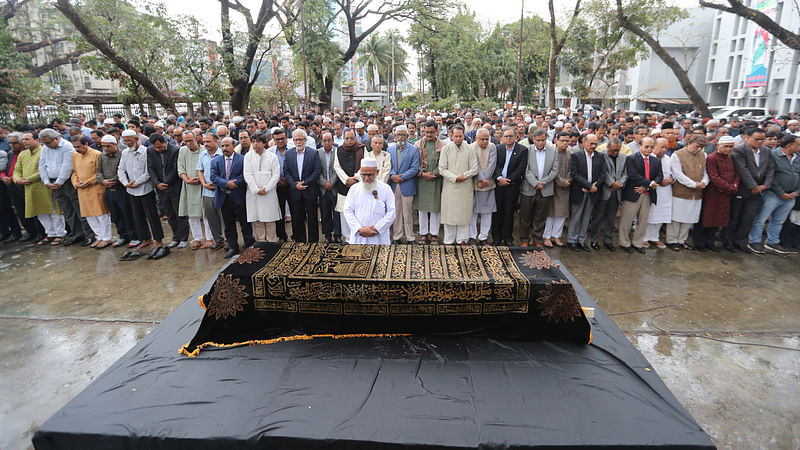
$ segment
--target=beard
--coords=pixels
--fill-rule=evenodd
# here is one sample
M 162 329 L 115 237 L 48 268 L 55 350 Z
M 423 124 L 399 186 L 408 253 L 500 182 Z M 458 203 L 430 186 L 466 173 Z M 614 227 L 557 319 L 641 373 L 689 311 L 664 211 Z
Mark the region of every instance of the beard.
M 367 183 L 363 181 L 362 182 L 362 187 L 365 191 L 370 192 L 376 190 L 376 182 L 373 178 L 373 180 L 371 183 Z

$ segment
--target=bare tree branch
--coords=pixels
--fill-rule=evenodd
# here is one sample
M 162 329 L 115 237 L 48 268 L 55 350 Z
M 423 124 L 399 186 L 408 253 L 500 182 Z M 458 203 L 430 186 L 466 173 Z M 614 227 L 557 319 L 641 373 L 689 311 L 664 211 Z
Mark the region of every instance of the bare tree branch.
M 53 59 L 42 65 L 38 66 L 34 66 L 29 69 L 29 72 L 32 77 L 38 77 L 45 74 L 59 66 L 70 63 L 77 62 L 84 53 L 87 53 L 83 50 L 76 50 L 61 57 Z
M 45 39 L 39 42 L 17 42 L 15 46 L 15 51 L 23 53 L 29 53 L 37 50 L 57 43 L 66 41 L 70 39 L 70 37 L 66 36 L 61 38 L 53 39 Z
M 787 46 L 795 50 L 800 51 L 800 35 L 780 26 L 781 25 L 770 18 L 770 17 L 762 12 L 752 8 L 747 7 L 738 0 L 727 0 L 730 6 L 716 3 L 705 0 L 699 0 L 700 6 L 714 9 L 738 15 L 746 19 L 754 22 L 770 33 Z

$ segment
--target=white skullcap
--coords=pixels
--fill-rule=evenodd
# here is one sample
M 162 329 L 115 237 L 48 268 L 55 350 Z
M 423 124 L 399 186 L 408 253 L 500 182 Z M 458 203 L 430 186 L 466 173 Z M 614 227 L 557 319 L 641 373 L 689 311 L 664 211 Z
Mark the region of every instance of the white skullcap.
M 131 136 L 136 137 L 137 135 L 136 131 L 135 131 L 131 129 L 127 129 L 123 131 L 122 134 L 123 137 L 127 136 Z
M 395 128 L 395 132 L 403 132 L 408 133 L 408 130 L 406 126 L 404 125 L 400 125 Z
M 359 121 L 360 122 L 355 122 L 357 123 L 353 126 L 357 129 L 360 128 L 364 128 L 364 123 Z
M 106 118 L 103 122 L 104 125 L 112 125 L 116 122 L 111 118 Z
M 564 127 L 564 123 L 560 120 L 556 122 L 554 126 L 556 128 L 562 128 Z
M 656 128 L 657 129 L 653 129 L 650 134 L 651 136 L 662 133 L 661 132 L 661 130 Z
M 361 162 L 361 167 L 373 167 L 377 168 L 377 159 L 373 159 L 369 158 L 371 159 L 363 159 Z
M 567 117 L 563 114 L 559 114 L 557 117 L 558 120 L 561 121 L 565 120 L 566 118 Z
M 529 116 L 525 116 L 527 117 L 524 117 L 524 121 L 527 123 L 530 123 L 531 122 L 531 118 Z
M 368 132 L 370 130 L 379 131 L 379 127 L 378 126 L 374 124 L 370 124 L 367 128 Z
M 117 144 L 116 138 L 113 136 L 109 134 L 107 134 L 102 137 L 101 142 L 106 143 L 112 143 Z
M 442 114 L 441 112 L 441 116 L 444 118 L 447 118 L 448 117 L 448 113 L 447 112 L 443 112 Z
M 732 137 L 728 135 L 726 135 L 721 137 L 720 137 L 717 142 L 717 144 L 724 144 L 735 143 L 735 139 Z
M 164 128 L 165 125 L 164 122 L 159 120 L 160 121 L 155 122 L 154 126 L 162 128 Z
M 240 116 L 234 116 L 232 120 L 233 123 L 239 123 L 243 121 L 244 119 L 244 117 Z
M 390 116 L 386 116 L 385 118 L 384 116 L 384 122 L 390 122 L 394 119 Z

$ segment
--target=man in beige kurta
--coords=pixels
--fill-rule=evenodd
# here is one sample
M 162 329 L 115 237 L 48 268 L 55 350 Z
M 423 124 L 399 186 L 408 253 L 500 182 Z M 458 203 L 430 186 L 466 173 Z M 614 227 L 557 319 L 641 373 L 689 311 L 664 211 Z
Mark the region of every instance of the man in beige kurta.
M 473 178 L 478 172 L 478 164 L 476 155 L 471 146 L 464 142 L 465 135 L 463 126 L 459 124 L 452 128 L 451 142 L 442 149 L 439 161 L 439 171 L 444 180 L 442 189 L 441 208 L 441 221 L 445 229 L 444 244 L 459 244 L 466 245 L 469 238 L 469 226 L 472 220 L 474 197 L 474 187 Z
M 89 147 L 89 141 L 83 136 L 78 136 L 72 141 L 75 150 L 72 154 L 73 171 L 71 177 L 71 182 L 77 190 L 81 216 L 85 218 L 98 239 L 89 246 L 100 249 L 109 246 L 112 238 L 110 213 L 104 202 L 104 187 L 97 183 L 96 176 L 100 152 Z

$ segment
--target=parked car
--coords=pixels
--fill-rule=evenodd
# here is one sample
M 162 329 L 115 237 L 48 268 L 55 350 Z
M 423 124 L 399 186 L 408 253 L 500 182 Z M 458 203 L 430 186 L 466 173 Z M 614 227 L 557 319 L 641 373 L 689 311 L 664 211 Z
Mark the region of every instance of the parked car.
M 759 122 L 769 117 L 769 112 L 767 108 L 759 107 L 748 107 L 728 106 L 715 110 L 717 111 L 712 111 L 712 117 L 718 120 L 723 119 L 730 120 L 731 117 L 736 116 L 741 119 L 745 119 L 759 121 Z
M 659 119 L 664 116 L 664 114 L 660 112 L 656 111 L 634 110 L 626 110 L 625 113 L 628 114 L 642 116 L 642 117 L 646 115 L 654 115 Z

